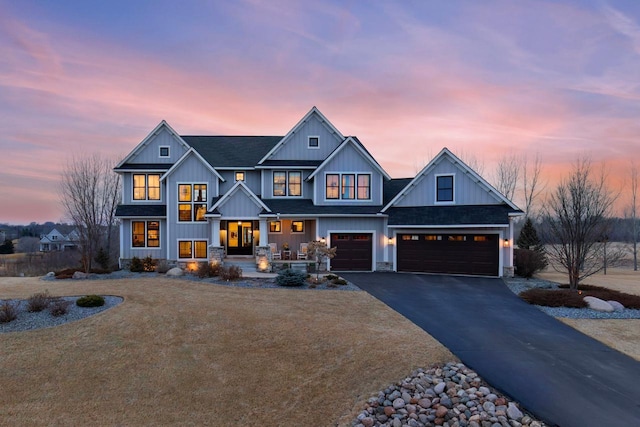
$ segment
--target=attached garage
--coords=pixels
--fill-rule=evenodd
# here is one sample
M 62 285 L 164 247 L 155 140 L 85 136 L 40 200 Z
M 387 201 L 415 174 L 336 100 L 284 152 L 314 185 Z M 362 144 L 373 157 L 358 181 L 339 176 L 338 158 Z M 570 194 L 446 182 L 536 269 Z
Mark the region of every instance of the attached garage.
M 330 261 L 331 271 L 371 271 L 373 268 L 372 264 L 373 236 L 371 233 L 332 233 L 330 236 L 331 247 L 337 247 L 336 256 Z
M 499 276 L 499 238 L 497 234 L 440 234 L 402 233 L 397 235 L 397 271 L 454 274 L 460 274 L 494 276 Z

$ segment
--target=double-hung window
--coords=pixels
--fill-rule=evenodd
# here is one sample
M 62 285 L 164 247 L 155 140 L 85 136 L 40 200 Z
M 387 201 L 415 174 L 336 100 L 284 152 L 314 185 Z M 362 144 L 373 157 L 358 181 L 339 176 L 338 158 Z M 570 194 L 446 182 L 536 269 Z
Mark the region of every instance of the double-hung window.
M 336 200 L 340 199 L 345 200 L 371 200 L 371 174 L 348 174 L 330 173 L 326 175 L 326 199 L 331 200 Z
M 160 200 L 160 174 L 133 174 L 133 200 Z
M 206 221 L 205 216 L 206 211 L 207 189 L 207 184 L 178 184 L 178 221 L 181 222 Z
M 145 247 L 156 248 L 160 246 L 160 238 L 159 233 L 160 229 L 159 225 L 159 221 L 132 221 L 132 247 Z
M 436 177 L 436 202 L 454 202 L 454 175 L 441 175 Z
M 273 171 L 273 195 L 277 197 L 298 197 L 302 196 L 302 172 L 298 171 Z
M 181 259 L 207 259 L 207 240 L 180 240 L 178 243 L 178 257 Z

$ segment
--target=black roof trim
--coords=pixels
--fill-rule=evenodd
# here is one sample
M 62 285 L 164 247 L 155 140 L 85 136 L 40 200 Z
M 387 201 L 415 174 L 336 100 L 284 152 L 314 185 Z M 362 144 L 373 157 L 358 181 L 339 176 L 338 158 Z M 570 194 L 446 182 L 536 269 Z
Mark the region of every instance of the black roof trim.
M 397 226 L 402 225 L 412 226 L 427 225 L 431 226 L 436 225 L 446 226 L 465 225 L 503 225 L 507 226 L 509 223 L 509 214 L 520 212 L 503 203 L 499 205 L 471 205 L 449 206 L 400 207 L 390 207 L 386 212 L 389 216 L 388 224 Z

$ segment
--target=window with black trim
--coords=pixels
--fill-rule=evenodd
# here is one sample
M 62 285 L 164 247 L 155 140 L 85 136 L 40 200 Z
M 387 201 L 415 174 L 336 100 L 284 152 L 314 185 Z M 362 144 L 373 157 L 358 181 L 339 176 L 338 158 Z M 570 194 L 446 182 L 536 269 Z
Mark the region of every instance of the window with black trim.
M 207 259 L 207 240 L 182 240 L 178 242 L 178 257 L 181 259 Z
M 245 181 L 245 172 L 241 171 L 237 171 L 239 172 L 235 172 L 235 181 Z
M 437 193 L 436 200 L 439 202 L 450 202 L 454 201 L 454 175 L 444 175 L 436 177 L 437 185 Z
M 160 200 L 160 174 L 133 174 L 133 200 Z
M 163 146 L 159 147 L 159 156 L 162 157 L 169 157 L 170 155 L 170 147 L 166 146 Z
M 273 171 L 273 195 L 277 197 L 298 197 L 302 195 L 302 172 L 298 171 Z
M 274 233 L 279 233 L 282 231 L 281 228 L 281 221 L 271 221 L 269 224 L 269 232 Z
M 308 147 L 311 148 L 319 148 L 319 137 L 315 136 L 309 136 L 308 139 Z
M 334 200 L 338 199 L 349 200 L 371 200 L 371 174 L 349 174 L 327 173 L 325 179 L 326 180 L 325 195 L 327 200 Z
M 291 232 L 294 233 L 303 233 L 304 231 L 304 221 L 292 221 L 291 228 Z
M 202 221 L 206 221 L 205 216 L 206 210 L 207 188 L 207 184 L 178 184 L 178 221 L 183 222 Z
M 159 225 L 159 221 L 132 221 L 132 247 L 160 247 Z

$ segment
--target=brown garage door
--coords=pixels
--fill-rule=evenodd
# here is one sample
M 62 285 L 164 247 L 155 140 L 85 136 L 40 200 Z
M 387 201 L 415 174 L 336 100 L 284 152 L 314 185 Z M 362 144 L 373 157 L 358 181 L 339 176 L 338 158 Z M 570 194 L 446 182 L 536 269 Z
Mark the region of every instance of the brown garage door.
M 499 258 L 498 236 L 494 234 L 399 234 L 397 239 L 398 245 L 397 251 L 398 271 L 455 274 L 498 276 Z
M 372 271 L 372 242 L 373 244 L 372 234 L 368 233 L 331 233 L 331 247 L 337 247 L 336 255 L 330 262 L 332 271 Z

